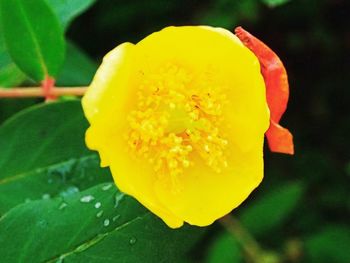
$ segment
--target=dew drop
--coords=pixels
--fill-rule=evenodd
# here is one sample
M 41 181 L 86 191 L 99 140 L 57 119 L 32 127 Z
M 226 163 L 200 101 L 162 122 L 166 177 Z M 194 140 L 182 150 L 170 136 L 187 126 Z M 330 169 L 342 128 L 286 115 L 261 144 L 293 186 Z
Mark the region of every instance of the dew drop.
M 63 202 L 62 202 L 59 207 L 59 210 L 61 210 L 68 206 L 67 203 Z
M 103 210 L 102 210 L 100 211 L 96 214 L 96 217 L 99 218 L 103 215 Z
M 61 192 L 60 193 L 59 195 L 63 197 L 70 196 L 68 195 L 74 194 L 78 192 L 79 192 L 79 188 L 78 188 L 74 186 L 71 186 L 67 188 Z
M 137 241 L 138 240 L 134 237 L 132 237 L 131 239 L 130 237 L 129 243 L 130 245 L 134 245 Z
M 95 199 L 92 195 L 89 195 L 81 197 L 80 201 L 83 203 L 88 203 Z
M 95 205 L 96 210 L 97 209 L 101 207 L 101 203 L 99 202 L 98 201 Z
M 105 228 L 106 227 L 110 224 L 110 220 L 109 219 L 105 219 L 103 225 L 104 223 Z
M 124 197 L 125 195 L 122 193 L 117 193 L 115 196 L 115 206 L 113 207 L 117 208 L 120 202 Z
M 46 200 L 50 199 L 50 194 L 46 193 L 42 195 L 42 199 Z
M 105 191 L 109 190 L 112 186 L 112 184 L 108 184 L 102 187 L 103 192 L 104 191 Z

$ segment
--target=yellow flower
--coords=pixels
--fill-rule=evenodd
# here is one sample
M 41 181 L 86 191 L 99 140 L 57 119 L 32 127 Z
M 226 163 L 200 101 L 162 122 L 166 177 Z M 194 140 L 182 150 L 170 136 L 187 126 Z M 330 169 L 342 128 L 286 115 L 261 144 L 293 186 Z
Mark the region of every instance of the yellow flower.
M 116 184 L 120 190 L 134 197 L 172 228 L 180 227 L 184 222 L 200 226 L 205 226 L 228 213 L 243 202 L 252 191 L 261 182 L 263 175 L 263 146 L 264 134 L 269 125 L 269 112 L 265 95 L 265 86 L 257 58 L 235 35 L 224 29 L 205 26 L 186 26 L 182 27 L 169 27 L 148 36 L 137 44 L 123 43 L 106 55 L 92 83 L 82 101 L 84 112 L 90 124 L 86 134 L 86 141 L 89 148 L 99 152 L 101 159 L 101 166 L 109 166 Z

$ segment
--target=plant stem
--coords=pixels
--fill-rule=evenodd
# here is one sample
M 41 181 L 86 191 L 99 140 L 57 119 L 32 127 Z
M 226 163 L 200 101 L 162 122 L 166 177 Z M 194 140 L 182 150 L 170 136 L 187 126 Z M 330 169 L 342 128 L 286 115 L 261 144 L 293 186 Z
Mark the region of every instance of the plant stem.
M 18 98 L 39 97 L 47 97 L 47 92 L 42 88 L 23 87 L 19 88 L 0 88 L 0 98 Z M 55 88 L 57 87 L 50 89 L 50 96 L 56 97 L 61 96 L 81 96 L 85 94 L 87 87 L 65 87 Z
M 251 262 L 258 262 L 262 250 L 257 242 L 245 228 L 241 225 L 239 221 L 230 215 L 228 215 L 224 217 L 219 220 L 229 233 L 231 233 L 242 246 L 244 250 Z
M 272 253 L 264 250 L 244 226 L 236 219 L 230 215 L 228 215 L 220 219 L 220 223 L 225 227 L 228 232 L 232 234 L 242 247 L 247 257 L 247 262 L 255 263 L 270 262 L 280 262 L 280 258 L 276 253 Z
M 52 91 L 54 88 L 55 83 L 55 79 L 47 75 L 43 81 L 42 81 L 41 85 L 43 92 L 45 95 L 45 100 L 46 102 L 53 101 L 57 99 L 57 96 L 52 93 Z

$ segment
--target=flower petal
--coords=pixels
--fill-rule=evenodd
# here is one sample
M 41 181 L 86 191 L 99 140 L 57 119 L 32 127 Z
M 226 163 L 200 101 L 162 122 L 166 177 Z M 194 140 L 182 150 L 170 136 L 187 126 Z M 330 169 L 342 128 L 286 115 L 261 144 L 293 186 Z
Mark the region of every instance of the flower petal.
M 210 170 L 199 159 L 188 173 L 183 174 L 179 180 L 179 191 L 175 192 L 171 190 L 171 178 L 164 178 L 164 181 L 158 181 L 156 185 L 157 193 L 159 200 L 175 214 L 190 224 L 201 226 L 206 226 L 212 223 L 217 219 L 222 217 L 241 204 L 260 183 L 263 177 L 263 135 L 261 135 L 257 144 L 248 152 L 241 152 L 239 148 L 231 147 L 228 160 L 230 168 L 220 173 L 216 173 Z
M 183 225 L 183 219 L 169 210 L 167 205 L 162 204 L 155 194 L 154 189 L 154 185 L 157 178 L 152 166 L 145 160 L 140 159 L 130 158 L 130 154 L 126 149 L 124 140 L 122 140 L 120 138 L 114 137 L 109 146 L 108 151 L 109 156 L 114 156 L 113 162 L 111 162 L 110 167 L 114 180 L 120 190 L 134 197 L 155 214 L 161 218 L 169 226 L 173 228 L 177 228 Z
M 130 93 L 129 82 L 130 84 L 130 76 L 135 60 L 134 44 L 128 43 L 123 43 L 111 51 L 104 57 L 103 62 L 96 73 L 92 82 L 82 100 L 82 105 L 86 116 L 90 123 L 92 123 L 93 119 L 102 119 L 100 118 L 108 119 L 111 114 L 119 113 L 125 104 L 127 97 Z M 111 103 L 106 103 L 107 101 Z
M 109 165 L 111 161 L 108 155 L 109 137 L 117 130 L 115 126 L 121 126 L 122 122 L 114 122 L 113 119 L 122 112 L 130 99 L 130 76 L 133 71 L 135 60 L 134 44 L 129 43 L 123 43 L 111 51 L 104 57 L 103 62 L 99 68 L 91 84 L 82 100 L 83 109 L 86 116 L 91 125 L 86 134 L 86 142 L 89 148 L 94 150 L 98 150 L 101 158 L 101 165 L 104 167 Z
M 272 152 L 275 152 L 293 154 L 294 152 L 293 141 L 293 137 L 289 130 L 284 128 L 272 120 L 271 120 L 269 129 L 266 133 L 266 135 L 268 142 L 270 148 Z

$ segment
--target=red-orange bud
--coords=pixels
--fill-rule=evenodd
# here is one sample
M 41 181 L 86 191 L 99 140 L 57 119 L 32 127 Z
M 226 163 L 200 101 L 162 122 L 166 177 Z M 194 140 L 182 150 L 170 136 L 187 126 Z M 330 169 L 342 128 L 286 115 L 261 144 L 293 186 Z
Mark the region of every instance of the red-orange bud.
M 265 81 L 267 102 L 270 110 L 270 126 L 266 133 L 267 140 L 271 151 L 276 152 L 290 154 L 294 154 L 294 150 L 293 137 L 289 130 L 279 125 L 279 122 L 286 109 L 289 96 L 289 89 L 287 73 L 283 64 L 279 58 L 268 46 L 245 30 L 241 27 L 236 27 L 235 32 L 236 36 L 241 40 L 243 44 L 253 52 L 257 57 L 260 63 L 261 68 L 261 72 Z

